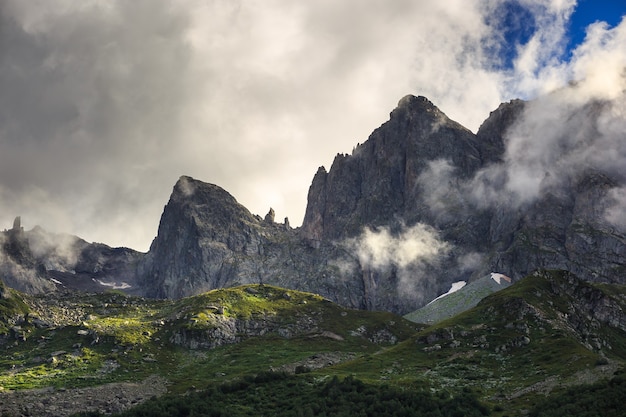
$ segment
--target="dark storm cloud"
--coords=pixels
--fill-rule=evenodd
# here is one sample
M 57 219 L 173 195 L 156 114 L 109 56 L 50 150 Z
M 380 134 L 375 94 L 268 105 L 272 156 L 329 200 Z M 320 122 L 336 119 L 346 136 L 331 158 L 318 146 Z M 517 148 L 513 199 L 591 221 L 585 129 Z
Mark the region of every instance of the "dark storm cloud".
M 132 208 L 144 212 L 145 189 L 139 180 L 148 169 L 160 164 L 167 170 L 168 158 L 176 157 L 175 140 L 181 121 L 180 116 L 191 92 L 188 84 L 190 53 L 184 37 L 188 19 L 171 8 L 157 7 L 150 0 L 100 4 L 58 3 L 55 7 L 27 2 L 4 2 L 1 13 L 0 84 L 2 95 L 0 102 L 0 174 L 3 217 L 23 214 L 26 221 L 56 224 L 55 213 L 82 229 L 89 223 L 105 225 L 112 222 L 133 232 L 132 214 L 126 220 L 119 217 Z M 161 181 L 166 195 L 172 178 L 151 170 L 152 181 Z M 39 6 L 47 10 L 47 14 L 37 16 Z
M 52 230 L 74 233 L 87 239 L 145 249 L 156 232 L 160 213 L 177 178 L 184 174 L 223 186 L 254 213 L 265 214 L 271 205 L 279 218 L 289 216 L 293 226 L 302 220 L 308 185 L 319 164 L 328 164 L 336 153 L 348 151 L 382 123 L 400 97 L 410 93 L 428 96 L 452 118 L 475 130 L 488 113 L 513 94 L 530 94 L 564 84 L 573 73 L 572 67 L 549 59 L 556 51 L 574 1 L 521 1 L 534 17 L 535 30 L 527 42 L 518 44 L 516 66 L 503 72 L 491 64 L 503 36 L 485 17 L 495 12 L 498 1 L 452 0 L 441 2 L 399 0 L 298 2 L 279 0 L 82 1 L 64 0 L 0 1 L 0 222 L 9 227 L 14 216 L 21 215 L 27 229 L 37 224 Z

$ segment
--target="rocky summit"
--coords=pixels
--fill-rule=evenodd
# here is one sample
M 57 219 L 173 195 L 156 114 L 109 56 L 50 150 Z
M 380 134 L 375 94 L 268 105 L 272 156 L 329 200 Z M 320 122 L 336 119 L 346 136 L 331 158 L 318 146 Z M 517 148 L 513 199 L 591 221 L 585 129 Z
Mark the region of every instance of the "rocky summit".
M 520 164 L 510 150 L 521 136 L 557 134 L 529 127 L 528 119 L 538 104 L 516 100 L 500 105 L 474 133 L 449 118 L 425 97 L 405 96 L 387 120 L 350 154 L 337 154 L 329 170 L 321 166 L 313 177 L 302 227 L 291 228 L 287 219 L 279 224 L 271 207 L 266 216 L 253 215 L 222 188 L 184 175 L 177 181 L 162 216 L 157 234 L 147 254 L 46 234 L 39 228 L 26 232 L 14 228 L 3 233 L 2 271 L 7 284 L 35 294 L 56 287 L 88 289 L 118 288 L 139 295 L 158 298 L 180 298 L 219 288 L 261 283 L 317 293 L 347 307 L 407 314 L 447 291 L 453 282 L 472 282 L 495 271 L 515 280 L 539 268 L 565 269 L 593 282 L 625 283 L 626 235 L 622 228 L 606 220 L 613 192 L 624 185 L 624 173 L 594 164 L 584 164 L 558 177 L 536 169 L 541 177 L 531 199 L 523 194 L 515 173 Z M 554 112 L 561 137 L 576 131 L 582 144 L 601 136 L 601 110 L 606 103 L 569 103 L 570 118 Z M 557 150 L 567 156 L 571 149 L 561 144 Z
M 387 121 L 349 155 L 337 155 L 329 171 L 320 166 L 310 186 L 304 223 L 297 229 L 273 221 L 273 209 L 263 218 L 253 215 L 219 187 L 181 176 L 164 211 L 158 235 L 139 269 L 141 285 L 149 296 L 177 298 L 224 286 L 262 282 L 319 293 L 349 307 L 407 313 L 447 291 L 452 282 L 476 280 L 496 270 L 516 280 L 538 268 L 562 268 L 594 281 L 624 283 L 623 266 L 626 259 L 626 235 L 603 219 L 609 192 L 620 184 L 618 177 L 593 169 L 579 172 L 557 187 L 545 187 L 534 200 L 515 205 L 507 195 L 485 204 L 473 190 L 483 185 L 485 175 L 504 163 L 507 133 L 523 119 L 528 103 L 518 100 L 506 103 L 490 114 L 476 134 L 453 121 L 425 97 L 408 96 L 402 99 Z
M 200 293 L 212 289 L 245 284 L 271 284 L 289 288 L 301 288 L 325 295 L 335 294 L 332 298 L 347 306 L 362 307 L 362 285 L 358 282 L 343 282 L 338 262 L 351 262 L 340 247 L 329 241 L 316 248 L 311 247 L 300 235 L 298 229 L 293 229 L 286 223 L 275 223 L 271 215 L 263 217 L 253 215 L 227 192 L 218 186 L 183 176 L 177 182 L 161 219 L 158 235 L 153 242 L 148 253 L 139 264 L 138 273 L 141 287 L 149 297 L 166 298 L 178 298 Z

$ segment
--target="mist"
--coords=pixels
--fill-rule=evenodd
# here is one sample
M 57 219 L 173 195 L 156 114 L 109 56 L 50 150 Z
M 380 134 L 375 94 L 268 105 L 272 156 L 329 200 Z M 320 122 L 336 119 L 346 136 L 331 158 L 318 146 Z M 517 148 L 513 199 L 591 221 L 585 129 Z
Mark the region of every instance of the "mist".
M 437 232 L 430 226 L 419 223 L 413 226 L 403 228 L 400 234 L 394 235 L 385 227 L 374 229 L 366 227 L 358 238 L 346 240 L 345 245 L 350 248 L 359 260 L 362 267 L 382 270 L 393 266 L 403 269 L 415 264 L 436 262 L 437 259 L 448 252 L 450 246 L 439 239 Z
M 393 0 L 294 3 L 281 0 L 266 1 L 184 0 L 177 1 L 5 0 L 0 3 L 0 189 L 0 224 L 8 225 L 20 214 L 27 229 L 39 225 L 52 232 L 67 232 L 88 240 L 146 251 L 156 233 L 161 212 L 177 179 L 183 174 L 222 186 L 254 213 L 263 215 L 272 206 L 278 218 L 288 217 L 295 227 L 302 222 L 309 183 L 320 164 L 329 165 L 336 153 L 349 151 L 384 121 L 399 99 L 409 93 L 427 96 L 455 120 L 475 131 L 487 114 L 501 102 L 517 97 L 528 99 L 583 78 L 589 68 L 596 72 L 585 89 L 608 92 L 619 74 L 609 78 L 593 63 L 600 59 L 613 69 L 623 63 L 623 26 L 609 28 L 599 23 L 590 28 L 588 38 L 569 59 L 565 52 L 567 22 L 577 2 L 523 0 L 533 27 L 528 39 L 513 41 L 505 37 L 502 2 L 473 0 L 437 2 Z M 521 200 L 531 198 L 540 180 L 531 175 L 526 184 L 507 183 L 507 189 Z M 513 153 L 504 172 L 527 174 L 526 165 L 515 166 Z M 601 127 L 607 131 L 622 128 L 609 120 Z
M 623 136 L 626 130 L 626 54 L 623 49 L 626 39 L 626 25 L 623 21 L 619 27 L 611 31 L 591 32 L 588 41 L 594 43 L 600 42 L 591 36 L 602 38 L 604 48 L 578 51 L 572 69 L 586 68 L 587 72 L 580 72 L 581 79 L 551 93 L 528 101 L 521 116 L 505 135 L 505 152 L 502 162 L 491 165 L 480 171 L 465 188 L 477 205 L 493 205 L 505 202 L 513 207 L 519 207 L 531 203 L 543 194 L 577 182 L 585 175 L 592 173 L 602 174 L 623 184 L 626 179 L 626 143 Z M 612 204 L 608 216 L 619 223 L 616 205 L 623 201 L 618 188 L 604 204 Z M 592 62 L 604 62 L 599 66 L 587 66 Z M 605 55 L 612 56 L 613 60 L 602 60 Z

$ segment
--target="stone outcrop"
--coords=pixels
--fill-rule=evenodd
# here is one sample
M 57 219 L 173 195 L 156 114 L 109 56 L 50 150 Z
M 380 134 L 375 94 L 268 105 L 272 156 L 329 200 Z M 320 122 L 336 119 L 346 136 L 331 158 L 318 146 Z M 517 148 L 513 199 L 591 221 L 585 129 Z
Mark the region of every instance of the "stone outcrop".
M 31 249 L 29 242 L 28 235 L 21 226 L 21 220 L 19 216 L 14 221 L 13 228 L 0 234 L 0 276 L 6 285 L 24 292 L 33 293 L 41 293 L 55 290 L 55 285 L 48 278 L 43 260 L 37 257 Z
M 275 211 L 272 209 L 274 208 L 270 208 L 268 213 L 267 213 L 265 217 L 265 221 L 269 223 L 274 223 L 275 219 Z

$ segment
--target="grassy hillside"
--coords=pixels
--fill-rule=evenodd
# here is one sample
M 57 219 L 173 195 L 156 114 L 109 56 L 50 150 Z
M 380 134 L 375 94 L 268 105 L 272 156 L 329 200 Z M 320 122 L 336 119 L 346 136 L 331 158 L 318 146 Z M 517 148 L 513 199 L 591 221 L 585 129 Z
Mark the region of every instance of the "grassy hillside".
M 6 391 L 51 386 L 62 390 L 157 377 L 167 382 L 170 403 L 183 393 L 223 402 L 224 407 L 234 407 L 229 415 L 244 415 L 243 388 L 231 397 L 227 388 L 242 385 L 255 390 L 258 401 L 272 403 L 267 396 L 275 389 L 293 393 L 279 401 L 304 403 L 328 389 L 326 384 L 335 379 L 339 391 L 368 393 L 364 413 L 389 399 L 412 402 L 414 396 L 437 402 L 461 397 L 475 405 L 466 414 L 505 416 L 538 411 L 532 406 L 547 395 L 565 399 L 572 387 L 587 383 L 604 384 L 621 369 L 626 358 L 626 287 L 588 284 L 562 271 L 542 271 L 483 299 L 476 307 L 431 326 L 419 325 L 389 313 L 347 310 L 317 295 L 259 284 L 219 290 L 180 300 L 146 300 L 114 292 L 96 295 L 67 294 L 53 297 L 27 297 L 11 291 L 4 318 L 12 316 L 0 341 L 0 384 Z M 612 392 L 625 386 L 620 382 L 605 389 L 601 385 L 598 392 Z M 253 375 L 280 375 L 257 379 Z M 266 415 L 283 415 L 269 409 Z
M 20 329 L 19 325 L 23 322 L 24 318 L 29 312 L 29 307 L 24 301 L 23 297 L 19 292 L 5 286 L 1 280 L 0 283 L 0 335 L 6 335 L 12 331 L 15 333 L 19 333 Z
M 404 318 L 417 323 L 434 324 L 457 315 L 474 307 L 484 298 L 493 293 L 501 290 L 511 285 L 507 280 L 501 278 L 500 282 L 496 282 L 491 276 L 486 276 L 466 285 L 455 292 L 446 295 L 433 301 L 425 306 L 413 312 L 406 314 Z
M 527 277 L 516 284 L 486 298 L 473 309 L 433 326 L 427 327 L 412 338 L 378 355 L 362 358 L 336 367 L 345 375 L 354 373 L 368 380 L 390 380 L 409 386 L 427 383 L 435 389 L 461 389 L 469 384 L 480 392 L 480 396 L 505 414 L 515 410 L 527 409 L 539 398 L 558 393 L 571 386 L 610 378 L 626 359 L 624 316 L 626 301 L 623 286 L 596 286 L 576 280 L 567 273 L 560 271 L 544 271 Z M 612 317 L 594 317 L 595 304 L 585 297 L 599 304 L 614 307 L 616 316 Z M 564 293 L 570 287 L 573 294 Z M 622 320 L 621 326 L 614 320 Z
M 24 311 L 19 334 L 8 330 L 0 343 L 4 354 L 0 359 L 0 386 L 6 389 L 88 386 L 117 381 L 141 380 L 152 374 L 162 375 L 168 379 L 171 391 L 184 391 L 189 387 L 217 378 L 226 380 L 246 374 L 284 368 L 301 361 L 303 368 L 321 366 L 308 357 L 328 353 L 325 364 L 341 361 L 394 344 L 409 337 L 418 329 L 416 325 L 390 313 L 361 311 L 345 309 L 316 295 L 267 286 L 256 285 L 211 291 L 202 295 L 174 301 L 140 299 L 114 292 L 103 294 L 81 295 L 69 294 L 53 297 L 24 297 Z

